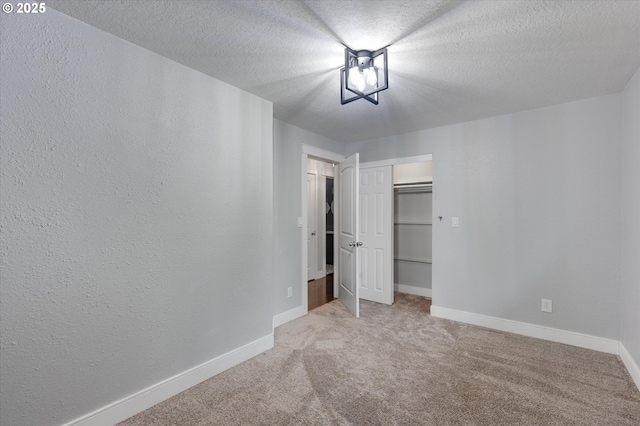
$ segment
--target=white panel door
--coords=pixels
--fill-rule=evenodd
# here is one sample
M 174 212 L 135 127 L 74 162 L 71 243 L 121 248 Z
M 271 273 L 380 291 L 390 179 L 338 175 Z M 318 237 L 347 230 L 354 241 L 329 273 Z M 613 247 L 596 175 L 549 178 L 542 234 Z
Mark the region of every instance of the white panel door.
M 317 175 L 309 173 L 307 175 L 307 185 L 308 189 L 307 196 L 308 203 L 307 210 L 308 214 L 307 229 L 307 244 L 308 248 L 307 271 L 307 280 L 316 280 L 316 262 L 317 258 L 316 254 L 317 248 L 317 233 L 316 224 L 317 206 L 316 183 Z
M 389 305 L 393 303 L 393 183 L 392 165 L 382 167 L 360 169 L 360 239 L 363 243 L 359 257 L 361 264 L 360 298 Z
M 339 164 L 338 176 L 339 202 L 338 212 L 339 220 L 339 254 L 338 274 L 339 286 L 338 295 L 343 304 L 357 317 L 359 317 L 359 285 L 360 275 L 359 271 L 360 263 L 358 259 L 360 250 L 359 229 L 359 198 L 358 194 L 359 182 L 359 154 L 355 153 Z

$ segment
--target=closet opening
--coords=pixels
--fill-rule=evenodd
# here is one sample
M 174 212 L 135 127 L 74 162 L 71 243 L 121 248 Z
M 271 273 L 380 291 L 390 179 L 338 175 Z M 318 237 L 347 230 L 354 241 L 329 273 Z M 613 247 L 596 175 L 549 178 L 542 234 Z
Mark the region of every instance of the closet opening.
M 318 159 L 308 158 L 307 163 L 307 207 L 308 230 L 307 235 L 307 275 L 308 297 L 308 311 L 314 309 L 334 299 L 334 177 L 334 164 Z
M 419 162 L 394 165 L 393 175 L 394 189 L 394 290 L 400 292 L 432 298 L 432 231 L 433 225 L 432 214 L 433 168 L 432 161 Z
M 395 163 L 376 162 L 362 163 L 360 170 L 360 239 L 362 243 L 359 260 L 361 277 L 359 298 L 388 305 L 393 304 L 397 292 L 432 298 L 432 209 L 433 167 L 432 158 L 429 154 L 427 158 L 398 159 Z

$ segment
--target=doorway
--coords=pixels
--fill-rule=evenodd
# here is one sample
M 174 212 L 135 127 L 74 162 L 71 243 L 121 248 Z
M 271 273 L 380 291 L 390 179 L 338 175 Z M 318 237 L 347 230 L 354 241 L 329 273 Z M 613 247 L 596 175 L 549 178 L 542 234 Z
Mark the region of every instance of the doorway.
M 360 164 L 357 152 L 348 158 L 335 153 L 303 144 L 301 159 L 302 199 L 302 216 L 298 218 L 298 227 L 308 229 L 308 201 L 309 185 L 308 173 L 309 159 L 324 161 L 336 165 L 334 179 L 334 229 L 337 235 L 334 239 L 334 263 L 333 296 L 340 299 L 345 306 L 357 317 L 359 316 L 359 301 L 362 288 L 362 278 L 365 274 L 371 284 L 371 278 L 376 279 L 376 271 L 386 268 L 369 268 L 365 272 L 361 260 L 364 258 L 356 248 L 364 249 L 363 242 L 359 240 L 361 236 L 361 219 L 369 216 L 360 210 L 362 194 L 361 177 L 366 173 L 361 173 L 364 169 L 379 168 L 392 171 L 393 166 L 410 163 L 429 162 L 432 169 L 432 154 L 426 154 L 409 157 L 369 162 Z M 306 314 L 308 310 L 309 290 L 308 285 L 309 271 L 308 262 L 309 254 L 308 245 L 311 232 L 301 232 L 302 242 L 302 308 Z M 395 278 L 399 280 L 400 276 L 393 272 L 392 279 L 385 281 L 384 289 L 389 292 L 392 299 L 394 290 L 410 293 L 410 287 L 419 288 L 400 282 L 394 282 Z M 384 182 L 393 194 L 394 179 L 387 179 L 385 171 L 379 170 L 378 175 L 371 175 L 371 182 Z M 394 270 L 395 262 L 406 262 L 408 259 L 394 259 L 403 256 L 394 254 L 394 250 L 387 250 L 382 256 L 391 265 L 387 269 Z M 392 247 L 395 245 L 395 219 L 392 207 L 388 222 L 392 230 L 386 233 Z M 422 296 L 429 296 L 431 292 L 431 273 L 428 271 L 428 280 L 423 280 L 424 288 L 417 293 Z M 404 181 L 397 184 L 418 185 L 432 183 L 432 173 L 430 170 L 428 182 Z M 415 258 L 422 261 L 423 265 L 431 265 L 430 257 Z M 380 203 L 389 206 L 394 204 L 394 196 L 390 196 L 389 201 Z M 325 277 L 327 263 L 325 258 Z M 421 226 L 431 226 L 425 223 Z M 316 235 L 320 231 L 316 228 Z M 326 228 L 322 231 L 326 234 Z
M 393 304 L 395 291 L 432 298 L 432 204 L 433 170 L 432 156 L 428 154 L 420 156 L 363 163 L 360 170 L 361 177 L 360 190 L 362 218 L 361 223 L 361 237 L 364 244 L 361 254 L 361 281 L 360 298 L 378 303 Z
M 308 281 L 309 275 L 308 262 L 309 252 L 308 248 L 309 240 L 308 236 L 313 232 L 307 232 L 309 219 L 308 214 L 308 159 L 319 160 L 334 165 L 334 199 L 333 208 L 334 214 L 333 271 L 333 296 L 341 301 L 356 318 L 359 316 L 360 265 L 359 260 L 359 253 L 362 243 L 359 239 L 360 222 L 358 189 L 359 185 L 359 154 L 355 153 L 348 157 L 318 148 L 302 144 L 301 158 L 302 214 L 298 219 L 298 226 L 301 230 L 302 248 L 301 277 L 302 303 L 300 307 L 306 315 L 308 311 L 308 302 L 309 294 Z M 324 263 L 326 276 L 326 258 Z M 326 229 L 321 231 L 326 235 Z
M 372 268 L 374 262 L 370 262 L 366 272 L 362 263 L 364 248 L 361 239 L 361 223 L 368 215 L 361 211 L 362 188 L 360 178 L 365 176 L 364 169 L 378 168 L 390 171 L 388 176 L 386 171 L 369 176 L 369 182 L 384 183 L 391 191 L 390 201 L 381 204 L 394 206 L 394 180 L 387 177 L 393 175 L 393 167 L 409 163 L 430 162 L 428 175 L 423 173 L 417 177 L 429 177 L 428 181 L 421 179 L 406 180 L 395 183 L 401 185 L 430 185 L 432 181 L 432 154 L 426 154 L 409 157 L 369 162 L 360 164 L 357 153 L 348 158 L 322 149 L 303 145 L 301 158 L 302 198 L 302 216 L 298 220 L 298 226 L 307 230 L 308 226 L 308 198 L 309 188 L 308 183 L 309 159 L 318 160 L 336 165 L 334 180 L 334 229 L 339 237 L 334 238 L 334 253 L 340 253 L 334 257 L 333 296 L 340 299 L 355 316 L 359 317 L 359 301 L 362 290 L 362 278 L 366 275 L 369 285 L 377 279 L 377 270 L 395 270 L 394 266 L 400 262 L 408 262 L 401 252 L 395 253 L 395 245 L 403 242 L 395 238 L 395 226 L 408 225 L 408 223 L 396 224 L 393 206 L 385 221 L 390 224 L 391 231 L 385 233 L 393 250 L 386 250 L 382 256 L 389 265 L 385 268 Z M 425 252 L 423 257 L 417 257 L 410 260 L 422 260 L 421 265 L 428 265 L 429 272 L 421 272 L 412 274 L 423 280 L 417 285 L 413 285 L 400 282 L 404 274 L 391 273 L 391 279 L 384 279 L 384 290 L 389 292 L 392 301 L 394 290 L 429 297 L 431 293 L 431 261 L 430 254 Z M 309 272 L 308 263 L 309 253 L 308 246 L 310 232 L 301 232 L 302 242 L 302 309 L 308 313 L 309 290 L 308 285 Z M 316 228 L 316 235 L 322 231 L 326 237 L 326 221 L 323 230 Z M 432 228 L 425 219 L 423 226 L 425 230 Z M 327 264 L 325 256 L 324 268 L 326 277 Z M 432 245 L 429 232 L 428 246 Z M 398 222 L 404 221 L 400 216 Z M 345 220 L 340 219 L 345 214 Z
M 308 158 L 307 163 L 307 287 L 308 291 L 307 310 L 309 311 L 333 300 L 334 296 L 334 266 L 333 262 L 334 256 L 333 236 L 334 228 L 334 188 L 335 164 L 320 159 Z
M 433 222 L 432 218 L 433 192 L 433 166 L 432 161 L 419 162 L 394 165 L 394 291 L 432 298 L 432 248 Z

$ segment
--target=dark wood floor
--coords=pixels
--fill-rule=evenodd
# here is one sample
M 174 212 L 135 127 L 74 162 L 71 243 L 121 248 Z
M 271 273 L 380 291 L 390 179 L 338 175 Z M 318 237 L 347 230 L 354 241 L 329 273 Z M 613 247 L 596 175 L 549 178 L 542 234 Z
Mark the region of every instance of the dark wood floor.
M 333 294 L 333 274 L 329 274 L 323 278 L 316 280 L 308 281 L 308 310 L 310 311 L 334 299 Z

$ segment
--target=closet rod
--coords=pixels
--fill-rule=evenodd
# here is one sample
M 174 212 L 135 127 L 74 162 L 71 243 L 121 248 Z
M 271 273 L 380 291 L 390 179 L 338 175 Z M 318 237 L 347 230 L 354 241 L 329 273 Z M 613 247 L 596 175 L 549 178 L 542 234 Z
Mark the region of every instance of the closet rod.
M 394 185 L 394 190 L 398 193 L 432 193 L 432 183 L 426 184 L 412 184 Z
M 432 182 L 427 182 L 425 183 L 421 183 L 401 184 L 394 184 L 394 189 L 411 188 L 432 188 L 433 185 Z

